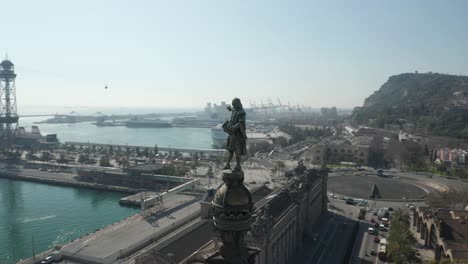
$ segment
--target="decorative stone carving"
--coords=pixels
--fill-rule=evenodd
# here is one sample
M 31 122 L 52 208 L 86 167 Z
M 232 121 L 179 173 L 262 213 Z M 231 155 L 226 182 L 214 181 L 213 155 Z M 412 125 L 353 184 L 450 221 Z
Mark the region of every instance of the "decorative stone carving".
M 211 263 L 221 263 L 244 264 L 253 263 L 254 257 L 258 251 L 255 249 L 247 248 L 244 242 L 244 236 L 249 229 L 253 221 L 254 208 L 250 192 L 243 184 L 244 174 L 242 170 L 223 170 L 223 185 L 217 191 L 212 202 L 213 214 L 213 221 L 214 227 L 218 234 L 222 242 L 221 249 L 206 262 Z
M 264 208 L 259 210 L 256 216 L 255 222 L 252 225 L 251 233 L 256 237 L 264 237 L 273 226 L 274 222 L 274 218 L 271 216 L 270 211 L 268 203 Z

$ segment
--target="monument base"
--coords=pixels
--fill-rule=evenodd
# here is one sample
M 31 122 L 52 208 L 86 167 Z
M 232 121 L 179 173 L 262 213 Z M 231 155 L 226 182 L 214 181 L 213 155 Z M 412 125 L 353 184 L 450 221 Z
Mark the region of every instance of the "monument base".
M 208 256 L 204 263 L 213 264 L 255 264 L 255 258 L 260 251 L 259 249 L 250 247 L 245 247 L 237 252 L 237 254 L 230 249 L 222 247 L 220 251 L 216 252 L 210 256 Z

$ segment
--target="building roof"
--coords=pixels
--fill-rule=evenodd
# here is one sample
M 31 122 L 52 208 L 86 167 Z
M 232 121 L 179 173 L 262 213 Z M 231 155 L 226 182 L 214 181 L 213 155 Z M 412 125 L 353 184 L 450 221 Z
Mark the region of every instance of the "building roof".
M 213 228 L 210 223 L 211 222 L 207 221 L 201 225 L 193 230 L 182 236 L 178 239 L 169 244 L 163 248 L 159 250 L 159 253 L 164 256 L 168 256 L 168 254 L 174 254 L 170 259 L 176 263 L 180 262 L 188 257 L 209 241 L 214 237 Z
M 455 260 L 467 260 L 468 258 L 468 250 L 452 250 L 452 255 Z
M 255 204 L 256 203 L 268 195 L 272 192 L 272 189 L 268 188 L 268 187 L 264 185 L 256 189 L 251 191 L 252 200 Z
M 451 240 L 448 240 L 444 241 L 447 248 L 454 250 L 468 250 L 468 240 L 455 241 Z
M 164 167 L 165 165 L 153 163 L 146 163 L 144 164 L 140 164 L 133 166 L 128 167 L 127 170 L 134 171 L 146 172 L 150 173 L 154 171 L 158 170 Z
M 468 224 L 465 219 L 463 222 L 459 219 L 445 219 L 447 220 L 442 220 L 441 225 L 442 226 L 441 235 L 444 239 L 449 240 L 455 240 L 457 241 L 468 240 Z
M 159 254 L 166 257 L 170 254 L 173 254 L 171 260 L 178 263 L 185 259 L 195 252 L 200 248 L 211 240 L 212 240 L 214 236 L 213 229 L 210 222 L 206 220 L 206 222 L 174 241 L 158 251 Z M 271 189 L 265 186 L 262 186 L 252 191 L 252 196 L 254 204 L 266 196 L 271 193 Z M 207 196 L 206 202 L 210 202 L 213 197 L 213 194 Z M 210 193 L 214 193 L 213 189 Z

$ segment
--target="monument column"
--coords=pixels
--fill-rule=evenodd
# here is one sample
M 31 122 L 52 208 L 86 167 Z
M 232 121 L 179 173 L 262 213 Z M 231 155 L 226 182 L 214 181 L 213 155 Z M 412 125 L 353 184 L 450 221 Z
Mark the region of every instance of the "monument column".
M 220 240 L 218 251 L 206 259 L 206 263 L 215 264 L 254 264 L 256 256 L 259 252 L 258 248 L 247 247 L 244 241 L 244 237 L 253 222 L 255 212 L 251 195 L 249 191 L 244 184 L 244 173 L 241 167 L 241 157 L 247 154 L 246 145 L 246 114 L 242 107 L 241 100 L 235 97 L 232 101 L 232 107 L 228 106 L 228 110 L 232 112 L 230 120 L 226 121 L 223 125 L 223 129 L 228 135 L 226 147 L 229 153 L 228 159 L 223 171 L 223 184 L 216 192 L 212 201 L 213 222 L 216 233 Z M 236 165 L 232 171 L 230 164 L 235 155 Z

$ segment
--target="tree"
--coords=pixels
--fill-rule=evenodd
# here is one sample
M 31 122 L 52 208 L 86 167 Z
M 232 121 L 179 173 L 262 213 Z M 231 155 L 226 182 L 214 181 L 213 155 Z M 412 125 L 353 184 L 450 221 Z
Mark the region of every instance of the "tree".
M 405 141 L 407 142 L 403 142 L 403 146 L 405 147 L 408 154 L 408 157 L 406 161 L 408 164 L 416 169 L 424 169 L 425 167 L 425 162 L 424 158 L 425 156 L 424 151 L 421 145 L 417 143 L 410 141 Z
M 273 178 L 275 179 L 277 175 L 278 169 L 276 166 L 271 169 L 272 177 Z
M 137 146 L 135 149 L 136 154 L 139 158 L 141 154 L 141 151 L 139 147 Z
M 153 149 L 154 154 L 158 154 L 159 152 L 158 146 L 156 144 Z
M 121 167 L 125 168 L 129 166 L 129 162 L 127 158 L 125 157 L 120 157 L 117 161 L 118 165 Z
M 286 166 L 284 162 L 282 161 L 277 161 L 276 165 L 277 169 L 280 173 L 283 173 L 283 171 Z
M 383 141 L 383 137 L 378 135 L 374 137 L 369 146 L 368 159 L 367 161 L 369 166 L 376 168 L 380 168 L 384 167 L 385 163 L 384 160 Z
M 213 178 L 213 174 L 214 175 L 212 167 L 210 166 L 208 169 L 207 174 L 208 178 Z
M 109 157 L 107 155 L 103 155 L 103 157 L 102 155 L 99 162 L 99 166 L 106 167 L 111 167 L 112 165 L 110 163 Z
M 89 160 L 89 155 L 87 154 L 80 154 L 78 158 L 78 163 L 83 164 L 87 163 Z
M 328 146 L 327 144 L 324 155 L 324 160 L 322 161 L 326 164 L 330 164 L 332 161 L 332 155 L 333 155 L 330 148 Z
M 195 171 L 196 169 L 200 164 L 199 165 L 199 161 L 198 159 L 194 159 L 192 162 L 190 168 L 191 166 L 191 169 Z
M 409 229 L 410 227 L 410 218 L 408 214 L 403 212 L 400 208 L 392 215 L 392 225 L 389 232 L 388 241 L 387 253 L 389 260 L 398 264 L 409 263 L 421 263 L 421 258 L 418 252 L 413 246 L 416 242 L 416 240 Z
M 49 162 L 52 158 L 52 156 L 50 152 L 44 151 L 43 153 L 42 151 L 42 155 L 41 157 L 42 161 Z
M 144 148 L 143 152 L 143 156 L 147 158 L 150 156 L 150 152 L 148 147 Z
M 57 163 L 62 164 L 67 164 L 69 163 L 69 159 L 67 159 L 63 153 L 61 154 L 60 155 L 59 159 L 57 159 Z
M 430 150 L 429 152 L 428 146 L 426 143 L 424 146 L 424 154 L 427 158 L 430 154 Z

